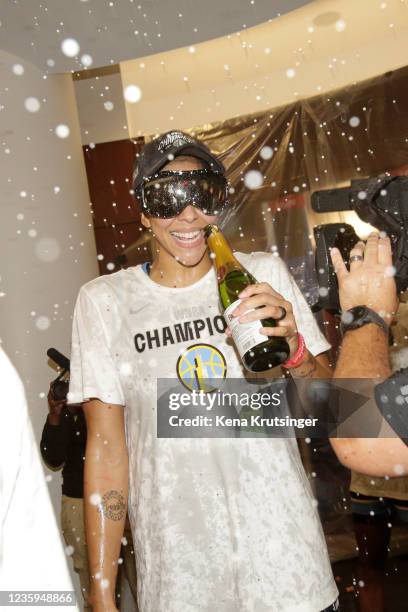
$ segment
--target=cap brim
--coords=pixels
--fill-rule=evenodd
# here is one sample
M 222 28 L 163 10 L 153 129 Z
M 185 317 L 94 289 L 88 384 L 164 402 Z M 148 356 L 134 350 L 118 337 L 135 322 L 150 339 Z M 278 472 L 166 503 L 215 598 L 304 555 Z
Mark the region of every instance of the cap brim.
M 207 163 L 210 167 L 212 169 L 225 175 L 225 169 L 221 162 L 220 162 L 210 154 L 203 150 L 197 147 L 193 147 L 187 143 L 185 146 L 178 147 L 167 151 L 166 159 L 161 159 L 155 164 L 151 170 L 150 177 L 160 170 L 173 160 L 168 159 L 168 155 L 174 155 L 174 159 L 183 153 L 201 160 Z M 146 179 L 143 176 L 143 178 L 141 182 Z
M 191 147 L 191 145 L 187 145 L 177 149 L 178 156 L 182 152 L 185 154 L 190 155 L 197 158 L 202 160 L 209 164 L 211 169 L 215 170 L 224 174 L 225 174 L 225 169 L 223 165 L 217 158 L 206 151 L 200 148 L 196 147 Z

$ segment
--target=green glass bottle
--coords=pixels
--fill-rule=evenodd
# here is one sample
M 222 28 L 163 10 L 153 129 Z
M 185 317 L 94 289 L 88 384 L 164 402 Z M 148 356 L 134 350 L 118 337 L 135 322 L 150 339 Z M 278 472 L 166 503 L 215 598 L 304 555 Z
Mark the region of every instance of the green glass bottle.
M 234 256 L 230 247 L 222 233 L 216 225 L 208 225 L 204 230 L 207 243 L 212 254 L 217 275 L 220 299 L 226 321 L 231 330 L 233 338 L 244 365 L 249 370 L 253 372 L 260 372 L 265 371 L 281 364 L 288 359 L 290 351 L 288 344 L 283 337 L 267 337 L 259 332 L 261 327 L 274 327 L 278 324 L 275 319 L 271 318 L 245 323 L 241 323 L 232 316 L 232 312 L 241 302 L 237 295 L 249 285 L 257 283 L 257 281 Z

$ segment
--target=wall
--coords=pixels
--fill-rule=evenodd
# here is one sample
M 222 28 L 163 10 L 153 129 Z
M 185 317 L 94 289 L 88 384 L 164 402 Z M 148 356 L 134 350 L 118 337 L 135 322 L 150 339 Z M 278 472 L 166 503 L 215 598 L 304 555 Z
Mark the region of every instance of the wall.
M 13 66 L 22 64 L 19 58 L 0 52 L 1 115 L 2 123 L 0 142 L 1 235 L 0 246 L 0 337 L 3 346 L 19 372 L 25 386 L 35 432 L 39 441 L 47 410 L 46 397 L 50 380 L 57 375 L 47 364 L 46 349 L 52 346 L 69 356 L 70 350 L 71 320 L 75 299 L 80 286 L 98 274 L 94 235 L 89 208 L 89 200 L 72 79 L 71 75 L 55 75 L 44 79 L 41 71 L 25 63 L 24 74 L 19 76 L 13 73 Z M 49 483 L 54 505 L 59 515 L 60 477 L 56 472 Z M 71 134 L 65 138 L 57 137 L 54 130 L 59 123 L 68 126 Z M 34 108 L 39 105 L 35 101 L 25 102 L 29 97 L 38 99 L 41 108 L 35 113 L 25 109 L 25 103 Z M 2 406 L 12 417 L 12 406 Z
M 126 110 L 123 96 L 121 75 L 118 67 L 115 73 L 103 74 L 103 71 L 82 71 L 79 78 L 74 77 L 75 94 L 77 103 L 81 133 L 82 144 L 107 142 L 129 138 Z M 102 74 L 91 76 L 97 72 Z

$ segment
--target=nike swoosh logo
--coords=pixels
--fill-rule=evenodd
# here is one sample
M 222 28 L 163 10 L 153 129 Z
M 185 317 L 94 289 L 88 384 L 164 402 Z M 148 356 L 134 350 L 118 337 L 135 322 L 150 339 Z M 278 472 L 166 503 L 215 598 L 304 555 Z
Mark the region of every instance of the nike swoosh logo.
M 136 309 L 134 308 L 130 308 L 129 313 L 130 314 L 137 314 L 142 311 L 145 307 L 147 305 L 144 305 Z

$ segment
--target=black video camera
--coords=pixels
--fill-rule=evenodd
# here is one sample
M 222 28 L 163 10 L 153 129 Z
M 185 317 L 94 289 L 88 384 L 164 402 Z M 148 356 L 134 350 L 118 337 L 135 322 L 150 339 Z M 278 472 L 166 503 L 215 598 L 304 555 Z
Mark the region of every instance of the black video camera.
M 70 360 L 67 358 L 57 350 L 53 348 L 47 349 L 47 356 L 58 365 L 61 371 L 55 380 L 53 380 L 50 386 L 53 399 L 57 401 L 61 401 L 66 400 L 69 389 L 69 382 L 66 377 L 70 370 Z
M 381 176 L 359 180 L 352 180 L 350 187 L 318 191 L 312 194 L 312 207 L 315 212 L 325 213 L 329 212 L 354 211 L 365 222 L 370 224 L 390 237 L 395 270 L 395 278 L 398 292 L 402 294 L 408 287 L 408 176 Z M 316 245 L 316 269 L 318 274 L 319 292 L 319 299 L 313 310 L 326 309 L 336 313 L 340 312 L 337 278 L 330 257 L 330 249 L 337 246 L 348 268 L 349 264 L 349 252 L 360 239 L 351 225 L 342 222 L 316 226 L 314 230 Z

